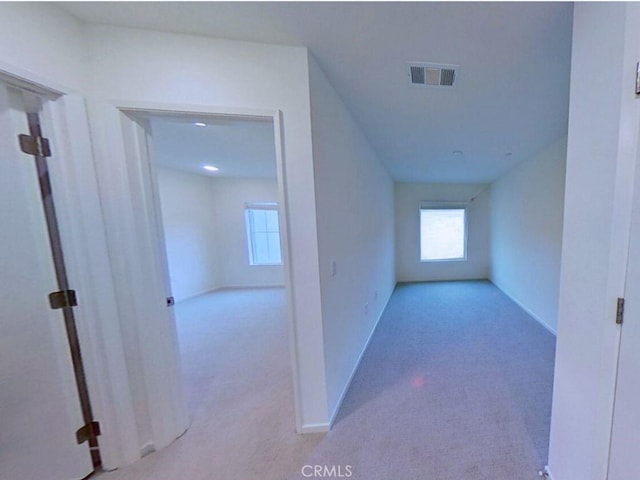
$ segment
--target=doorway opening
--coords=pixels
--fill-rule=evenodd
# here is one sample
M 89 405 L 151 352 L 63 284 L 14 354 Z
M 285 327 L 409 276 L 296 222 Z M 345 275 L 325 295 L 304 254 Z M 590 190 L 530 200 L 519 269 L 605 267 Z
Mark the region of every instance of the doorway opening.
M 287 347 L 285 278 L 280 227 L 280 213 L 273 118 L 176 116 L 150 115 L 148 119 L 151 134 L 150 145 L 152 165 L 155 174 L 171 291 L 176 303 L 175 314 L 188 399 L 192 415 L 196 415 L 210 390 L 219 391 L 214 396 L 221 403 L 230 396 L 235 381 L 242 385 L 253 375 L 258 375 L 250 381 L 251 388 L 263 388 L 259 378 L 268 379 L 270 384 L 284 371 L 283 386 L 291 392 Z M 218 388 L 207 384 L 202 378 L 225 383 Z M 264 392 L 257 390 L 255 396 L 265 398 Z
M 279 113 L 267 115 L 140 110 L 124 112 L 123 120 L 136 125 L 136 156 L 148 178 L 146 193 L 151 199 L 159 258 L 167 294 L 167 303 L 173 309 L 191 426 L 184 437 L 198 435 L 228 450 L 227 461 L 220 464 L 220 468 L 232 468 L 228 461 L 230 455 L 242 460 L 248 445 L 256 444 L 257 449 L 267 448 L 270 437 L 292 435 L 298 422 L 295 377 L 295 356 L 291 349 L 293 327 L 287 229 L 287 209 L 284 182 Z M 264 434 L 256 436 L 256 429 Z

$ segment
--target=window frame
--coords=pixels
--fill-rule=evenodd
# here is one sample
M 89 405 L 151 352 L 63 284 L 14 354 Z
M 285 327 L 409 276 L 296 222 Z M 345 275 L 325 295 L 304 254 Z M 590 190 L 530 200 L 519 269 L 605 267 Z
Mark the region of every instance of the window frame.
M 284 264 L 283 260 L 280 215 L 279 202 L 249 202 L 245 204 L 244 211 L 246 235 L 247 239 L 247 249 L 249 264 L 250 267 L 274 266 L 281 266 Z M 250 210 L 261 210 L 276 211 L 278 218 L 278 236 L 280 252 L 280 262 L 266 263 L 259 263 L 255 261 L 254 254 L 254 236 L 255 232 L 253 228 L 252 229 L 253 223 L 250 214 Z M 268 233 L 275 233 L 273 232 L 265 232 Z
M 464 262 L 468 260 L 468 215 L 469 211 L 467 203 L 430 202 L 420 202 L 418 209 L 418 255 L 421 263 L 432 263 L 455 262 Z M 463 252 L 463 257 L 440 259 L 422 259 L 422 210 L 463 210 L 464 214 Z

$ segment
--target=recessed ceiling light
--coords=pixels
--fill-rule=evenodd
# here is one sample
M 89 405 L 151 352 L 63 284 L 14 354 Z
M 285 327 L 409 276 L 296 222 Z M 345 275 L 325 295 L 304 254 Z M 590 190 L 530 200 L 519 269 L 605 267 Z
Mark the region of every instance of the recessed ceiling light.
M 452 152 L 452 156 L 456 158 L 461 158 L 463 155 L 463 151 L 459 150 L 455 150 Z
M 194 125 L 196 126 L 203 127 L 207 126 L 207 124 L 202 122 L 195 122 Z
M 509 157 L 513 155 L 513 153 L 511 152 L 507 152 L 506 151 L 505 156 Z
M 211 165 L 207 165 L 203 166 L 203 168 L 208 171 L 215 172 L 219 170 L 219 168 Z

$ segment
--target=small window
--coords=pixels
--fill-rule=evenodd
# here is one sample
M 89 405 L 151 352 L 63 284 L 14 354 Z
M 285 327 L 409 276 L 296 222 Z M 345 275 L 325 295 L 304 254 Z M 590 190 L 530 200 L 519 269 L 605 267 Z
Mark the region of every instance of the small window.
M 466 260 L 466 208 L 421 208 L 420 210 L 420 255 L 421 261 Z
M 249 257 L 249 261 L 250 265 L 282 265 L 282 260 L 280 240 L 278 205 L 275 203 L 247 204 L 245 211 L 245 215 L 248 241 Z

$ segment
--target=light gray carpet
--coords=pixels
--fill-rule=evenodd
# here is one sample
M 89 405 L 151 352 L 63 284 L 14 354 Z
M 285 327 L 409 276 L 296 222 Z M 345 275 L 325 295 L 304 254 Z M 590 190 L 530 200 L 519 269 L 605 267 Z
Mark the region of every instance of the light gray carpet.
M 403 284 L 397 287 L 350 388 L 333 430 L 327 435 L 296 436 L 293 430 L 293 413 L 284 292 L 280 290 L 223 291 L 188 301 L 178 307 L 179 327 L 189 401 L 193 414 L 193 424 L 186 435 L 169 447 L 117 472 L 105 474 L 99 480 L 267 480 L 304 479 L 302 465 L 341 466 L 343 474 L 349 465 L 354 480 L 536 480 L 536 471 L 546 463 L 551 401 L 555 338 L 487 281 L 456 282 Z
M 149 455 L 133 465 L 114 471 L 100 474 L 95 480 L 259 480 L 284 479 L 299 468 L 323 435 L 300 436 L 295 433 L 295 426 L 285 293 L 283 288 L 272 289 L 222 290 L 179 303 L 175 307 L 185 383 L 193 423 L 184 435 L 167 448 Z
M 555 338 L 489 282 L 483 281 L 401 284 L 396 288 L 346 397 L 335 427 L 314 451 L 307 463 L 351 465 L 355 479 L 434 480 L 535 480 L 539 469 L 546 465 L 552 393 Z M 299 473 L 291 478 L 303 478 Z

